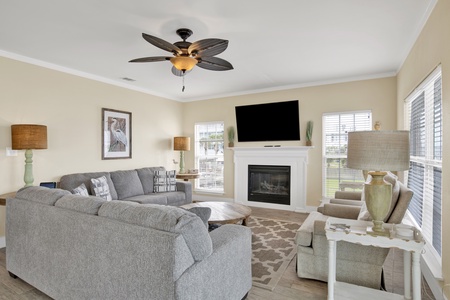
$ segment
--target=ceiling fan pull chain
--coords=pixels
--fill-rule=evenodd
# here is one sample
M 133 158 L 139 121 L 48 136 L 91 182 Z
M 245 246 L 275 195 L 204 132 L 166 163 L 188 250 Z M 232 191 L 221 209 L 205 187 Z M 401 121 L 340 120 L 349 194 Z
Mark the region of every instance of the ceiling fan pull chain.
M 182 79 L 182 83 L 183 87 L 182 88 L 182 92 L 184 92 L 185 88 L 185 71 L 183 71 Z

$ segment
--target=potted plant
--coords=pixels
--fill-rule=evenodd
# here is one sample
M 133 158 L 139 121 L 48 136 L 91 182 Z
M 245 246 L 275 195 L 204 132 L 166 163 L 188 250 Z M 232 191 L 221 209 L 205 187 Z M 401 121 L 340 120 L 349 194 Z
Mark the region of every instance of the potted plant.
M 306 131 L 306 144 L 307 146 L 311 146 L 312 144 L 312 140 L 311 142 L 313 130 L 313 121 L 309 121 L 307 122 Z
M 234 128 L 235 127 L 232 126 L 228 127 L 227 131 L 228 139 L 228 147 L 234 147 L 234 139 L 235 135 Z

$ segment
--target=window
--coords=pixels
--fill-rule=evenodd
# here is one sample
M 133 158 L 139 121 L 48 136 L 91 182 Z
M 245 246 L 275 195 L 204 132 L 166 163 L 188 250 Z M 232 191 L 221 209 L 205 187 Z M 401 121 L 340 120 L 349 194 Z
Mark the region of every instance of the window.
M 340 189 L 350 188 L 355 189 L 362 189 L 364 180 L 361 170 L 348 169 L 346 165 L 348 137 L 348 132 L 367 130 L 371 130 L 372 118 L 371 111 L 359 111 L 357 112 L 333 113 L 323 115 L 323 180 L 323 196 L 329 198 L 333 198 L 336 191 Z
M 197 123 L 195 126 L 195 165 L 200 174 L 200 178 L 195 181 L 195 186 L 196 190 L 208 192 L 220 193 L 224 192 L 223 180 L 224 176 L 223 172 L 224 166 L 224 122 L 209 122 L 207 123 Z
M 441 243 L 442 228 L 441 221 L 441 193 L 442 187 L 441 183 L 442 165 L 442 113 L 441 68 L 437 67 L 405 101 L 405 127 L 410 130 L 410 167 L 407 178 L 407 184 L 414 192 L 408 211 L 413 220 L 415 226 L 420 228 L 428 245 L 433 246 L 431 250 L 436 258 L 440 261 L 442 248 Z

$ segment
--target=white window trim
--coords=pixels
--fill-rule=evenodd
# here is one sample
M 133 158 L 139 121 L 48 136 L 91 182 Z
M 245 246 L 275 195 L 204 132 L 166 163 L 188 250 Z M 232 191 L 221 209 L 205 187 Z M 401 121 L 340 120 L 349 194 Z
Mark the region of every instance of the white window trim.
M 442 266 L 442 259 L 435 249 L 431 246 L 429 241 L 426 241 L 422 255 L 423 264 L 436 280 L 443 281 Z M 406 98 L 404 101 L 405 105 L 404 114 L 404 125 L 406 130 L 410 130 L 410 118 L 409 111 L 406 106 L 416 98 L 421 92 L 425 91 L 425 87 L 428 83 L 437 79 L 436 76 L 440 73 L 442 74 L 441 70 L 441 66 L 439 65 L 429 74 L 425 78 Z M 411 215 L 407 210 L 403 223 L 417 227 L 419 227 Z M 421 163 L 425 163 L 435 165 L 434 160 L 427 159 L 422 157 L 414 157 L 417 162 Z M 433 135 L 427 132 L 425 136 L 427 140 Z M 429 203 L 424 201 L 424 205 L 429 205 Z M 429 145 L 428 141 L 426 145 Z M 442 163 L 440 165 L 442 168 Z

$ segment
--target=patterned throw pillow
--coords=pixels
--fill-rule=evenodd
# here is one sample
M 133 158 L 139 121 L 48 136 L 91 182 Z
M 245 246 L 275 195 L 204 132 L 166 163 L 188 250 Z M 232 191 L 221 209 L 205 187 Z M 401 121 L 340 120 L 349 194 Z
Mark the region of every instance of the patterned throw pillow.
M 96 178 L 92 178 L 91 181 L 91 187 L 92 193 L 96 196 L 100 197 L 108 201 L 111 201 L 112 199 L 107 181 L 106 176 L 101 176 L 103 177 Z
M 176 173 L 175 169 L 170 171 L 155 171 L 153 181 L 154 179 L 154 187 L 153 192 L 155 193 L 176 191 Z
M 77 187 L 72 190 L 72 193 L 76 195 L 86 196 L 90 196 L 89 195 L 88 191 L 84 183 L 81 184 L 81 185 Z

